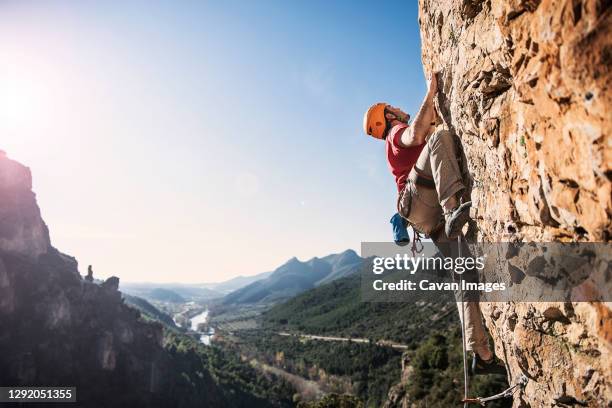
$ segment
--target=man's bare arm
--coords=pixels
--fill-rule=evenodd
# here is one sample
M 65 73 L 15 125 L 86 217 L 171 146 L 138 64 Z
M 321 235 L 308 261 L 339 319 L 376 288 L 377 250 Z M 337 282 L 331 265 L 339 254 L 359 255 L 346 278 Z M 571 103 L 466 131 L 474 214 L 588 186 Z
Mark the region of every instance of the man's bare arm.
M 412 124 L 401 136 L 399 143 L 401 147 L 409 147 L 423 144 L 430 129 L 432 121 L 435 121 L 435 109 L 433 99 L 437 91 L 437 82 L 436 75 L 433 73 L 429 86 L 428 92 L 424 99 L 422 104 Z

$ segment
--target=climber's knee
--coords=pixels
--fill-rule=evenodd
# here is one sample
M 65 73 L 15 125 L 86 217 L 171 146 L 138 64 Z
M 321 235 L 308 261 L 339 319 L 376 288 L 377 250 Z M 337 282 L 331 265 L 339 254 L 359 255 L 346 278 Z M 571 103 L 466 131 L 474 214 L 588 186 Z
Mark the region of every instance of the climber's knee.
M 435 144 L 442 143 L 452 143 L 453 141 L 453 133 L 448 130 L 444 129 L 439 129 L 441 130 L 436 130 L 430 137 L 427 143 L 431 146 Z

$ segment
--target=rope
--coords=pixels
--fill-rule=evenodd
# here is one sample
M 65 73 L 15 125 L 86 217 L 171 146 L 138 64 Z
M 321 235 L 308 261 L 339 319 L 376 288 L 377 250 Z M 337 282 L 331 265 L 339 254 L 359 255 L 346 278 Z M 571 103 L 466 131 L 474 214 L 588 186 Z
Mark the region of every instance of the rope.
M 460 310 L 462 341 L 463 362 L 464 380 L 464 408 L 468 408 L 469 401 L 467 402 L 469 391 L 469 381 L 467 360 L 466 341 L 465 318 L 465 303 L 463 293 L 462 274 L 460 274 L 460 292 L 461 306 Z M 458 249 L 458 257 L 461 257 L 461 234 L 457 237 Z
M 476 403 L 485 406 L 487 402 L 503 398 L 511 397 L 519 386 L 524 387 L 527 383 L 528 379 L 524 374 L 520 377 L 518 382 L 499 393 L 489 397 L 481 397 L 469 398 L 469 381 L 467 359 L 465 325 L 465 303 L 463 293 L 463 284 L 462 286 L 463 275 L 460 273 L 460 290 L 461 306 L 460 310 L 462 338 L 463 366 L 464 372 L 464 398 L 460 401 L 464 404 L 464 408 L 468 408 L 469 403 Z M 458 256 L 461 257 L 461 234 L 457 237 L 458 249 Z

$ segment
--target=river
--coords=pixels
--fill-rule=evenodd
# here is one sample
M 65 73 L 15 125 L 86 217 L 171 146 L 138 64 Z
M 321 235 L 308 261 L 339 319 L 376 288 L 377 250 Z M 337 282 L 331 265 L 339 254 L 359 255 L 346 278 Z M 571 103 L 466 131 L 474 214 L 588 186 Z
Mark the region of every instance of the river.
M 191 318 L 191 330 L 192 330 L 200 334 L 200 341 L 205 345 L 210 345 L 212 338 L 214 334 L 214 329 L 210 327 L 208 329 L 206 332 L 201 332 L 198 330 L 198 326 L 203 323 L 206 323 L 208 319 L 209 311 L 207 308 L 206 310 L 199 314 Z

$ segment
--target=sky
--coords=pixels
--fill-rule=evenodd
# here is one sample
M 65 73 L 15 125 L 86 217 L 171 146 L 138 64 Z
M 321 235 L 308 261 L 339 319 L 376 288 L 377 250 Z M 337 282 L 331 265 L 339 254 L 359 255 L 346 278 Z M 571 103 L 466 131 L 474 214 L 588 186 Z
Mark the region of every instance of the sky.
M 176 282 L 194 283 L 222 281 L 240 275 L 250 275 L 275 269 L 294 255 L 303 260 L 360 247 L 362 241 L 391 241 L 390 219 L 395 211 L 397 189 L 385 161 L 384 144 L 363 134 L 362 114 L 373 102 L 386 101 L 414 115 L 426 90 L 420 54 L 417 2 L 311 1 L 42 1 L 30 2 L 0 1 L 0 149 L 32 169 L 34 190 L 54 246 L 78 259 L 81 273 L 92 263 L 95 277 L 119 276 L 123 281 Z

